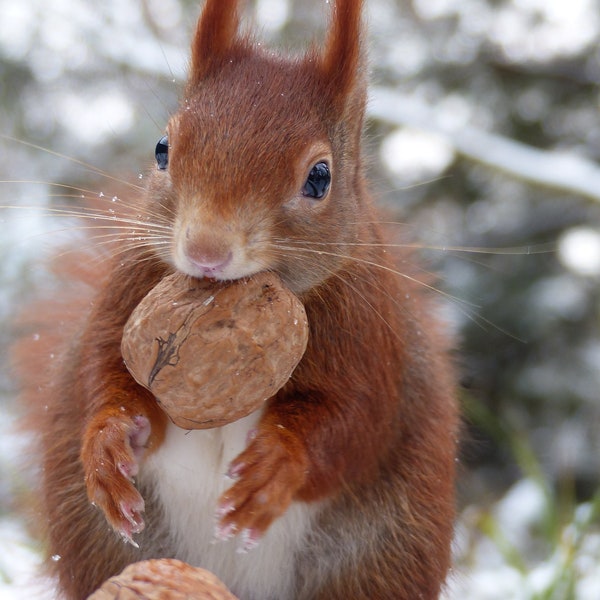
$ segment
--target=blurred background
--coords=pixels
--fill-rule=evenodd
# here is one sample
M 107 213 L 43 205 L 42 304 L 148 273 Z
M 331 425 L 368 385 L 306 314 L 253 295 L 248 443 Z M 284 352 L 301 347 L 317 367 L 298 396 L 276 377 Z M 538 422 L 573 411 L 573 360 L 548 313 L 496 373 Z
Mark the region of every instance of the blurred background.
M 447 593 L 448 599 L 600 599 L 600 112 L 600 4 L 588 0 L 367 0 L 372 91 L 367 128 L 373 191 L 402 234 L 419 243 L 428 268 L 439 271 L 439 299 L 457 338 L 465 428 L 461 457 L 455 567 Z M 74 224 L 45 216 L 43 208 L 99 195 L 120 197 L 126 188 L 119 180 L 143 185 L 144 173 L 152 166 L 154 147 L 179 96 L 186 72 L 189 40 L 200 7 L 188 0 L 52 0 L 0 0 L 0 309 L 2 358 L 0 440 L 0 594 L 20 599 L 39 552 L 15 512 L 28 479 L 17 464 L 27 442 L 15 432 L 14 386 L 7 366 L 11 316 L 32 290 L 48 280 L 42 262 L 74 232 Z M 294 53 L 321 35 L 329 15 L 329 0 L 249 0 L 247 14 L 261 30 L 264 41 Z

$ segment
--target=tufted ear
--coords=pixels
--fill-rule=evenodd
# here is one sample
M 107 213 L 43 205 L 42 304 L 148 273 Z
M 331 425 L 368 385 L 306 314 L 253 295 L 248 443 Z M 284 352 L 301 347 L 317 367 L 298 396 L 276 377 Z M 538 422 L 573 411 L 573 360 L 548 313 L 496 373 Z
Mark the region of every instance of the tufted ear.
M 191 85 L 200 81 L 212 70 L 219 67 L 225 59 L 229 58 L 239 44 L 238 30 L 239 24 L 239 15 L 238 0 L 207 0 L 197 25 L 192 44 L 190 80 Z
M 352 99 L 357 100 L 357 96 L 364 96 L 365 88 L 364 61 L 362 47 L 362 0 L 336 0 L 331 23 L 324 52 L 320 58 L 320 69 L 323 80 L 329 92 L 330 100 L 335 109 L 342 111 Z

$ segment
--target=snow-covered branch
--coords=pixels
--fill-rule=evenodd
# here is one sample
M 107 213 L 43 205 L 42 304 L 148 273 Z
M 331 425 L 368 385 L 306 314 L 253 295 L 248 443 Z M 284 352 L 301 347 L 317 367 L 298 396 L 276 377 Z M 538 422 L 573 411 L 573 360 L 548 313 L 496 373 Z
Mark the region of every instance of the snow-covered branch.
M 415 98 L 383 87 L 373 87 L 369 103 L 369 116 L 394 124 L 416 128 L 431 133 L 439 135 L 460 154 L 473 160 L 535 184 L 549 187 L 584 196 L 600 203 L 600 167 L 595 163 L 572 152 L 549 151 L 537 149 L 497 134 L 493 134 L 445 117 L 443 113 Z

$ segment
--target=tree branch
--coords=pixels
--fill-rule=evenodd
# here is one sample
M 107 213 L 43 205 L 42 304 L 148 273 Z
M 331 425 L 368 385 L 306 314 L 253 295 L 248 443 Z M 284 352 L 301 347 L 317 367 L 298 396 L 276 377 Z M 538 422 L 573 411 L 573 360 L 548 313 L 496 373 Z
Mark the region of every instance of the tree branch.
M 387 88 L 375 87 L 371 91 L 368 113 L 370 117 L 397 125 L 408 126 L 439 135 L 448 143 L 452 145 L 456 152 L 472 160 L 504 172 L 513 177 L 527 181 L 533 184 L 552 188 L 583 196 L 600 204 L 600 169 L 597 164 L 572 152 L 563 152 L 555 150 L 540 150 L 497 134 L 489 133 L 467 125 L 455 126 L 444 121 L 436 112 L 435 108 L 427 105 L 411 96 L 401 94 Z

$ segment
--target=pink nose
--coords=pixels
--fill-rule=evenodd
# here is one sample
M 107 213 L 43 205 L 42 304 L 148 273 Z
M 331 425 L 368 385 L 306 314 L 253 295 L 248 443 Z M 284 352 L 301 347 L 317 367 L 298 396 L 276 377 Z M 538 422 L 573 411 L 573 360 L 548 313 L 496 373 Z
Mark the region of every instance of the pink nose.
M 222 273 L 232 259 L 232 254 L 231 251 L 223 261 L 211 261 L 205 258 L 193 257 L 189 256 L 190 262 L 198 269 L 199 273 L 205 276 L 218 275 Z
M 234 255 L 228 245 L 220 241 L 197 240 L 193 241 L 190 240 L 186 245 L 185 250 L 185 254 L 189 262 L 198 270 L 198 274 L 203 276 L 220 275 L 231 261 Z

